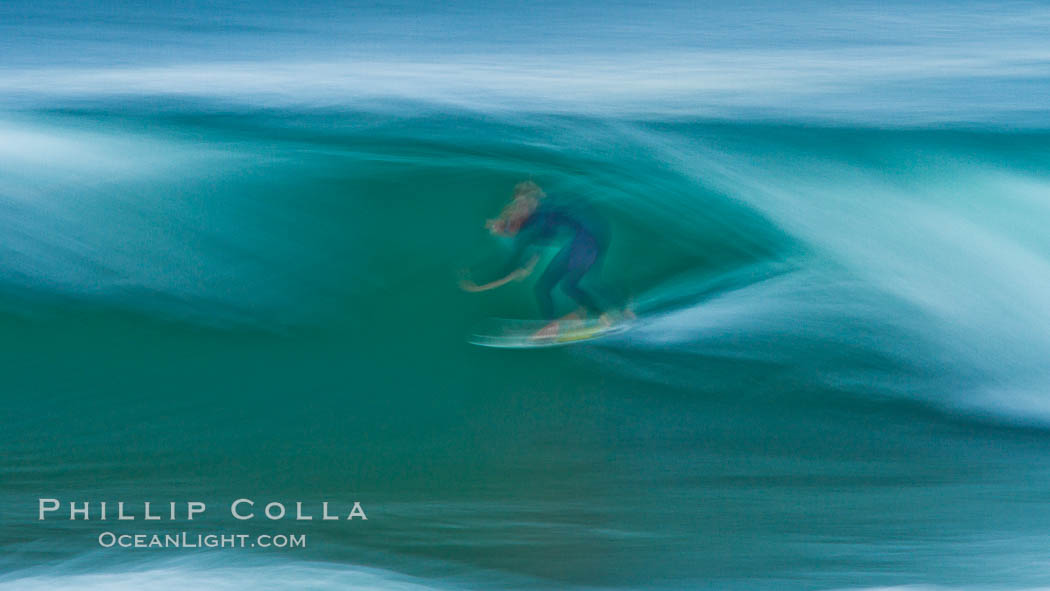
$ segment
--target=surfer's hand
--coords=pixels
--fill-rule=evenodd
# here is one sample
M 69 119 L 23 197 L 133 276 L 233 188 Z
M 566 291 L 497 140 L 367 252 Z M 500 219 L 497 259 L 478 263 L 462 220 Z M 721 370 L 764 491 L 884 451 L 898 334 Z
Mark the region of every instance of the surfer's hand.
M 479 291 L 477 284 L 471 280 L 471 275 L 469 269 L 460 269 L 457 274 L 459 279 L 458 281 L 458 285 L 463 291 L 474 292 Z

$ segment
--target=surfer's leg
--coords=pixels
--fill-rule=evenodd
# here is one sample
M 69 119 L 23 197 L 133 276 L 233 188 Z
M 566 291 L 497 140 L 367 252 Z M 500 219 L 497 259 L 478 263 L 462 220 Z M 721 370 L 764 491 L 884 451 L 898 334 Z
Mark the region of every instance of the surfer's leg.
M 603 325 L 609 326 L 618 321 L 632 321 L 635 317 L 631 309 L 630 299 L 625 290 L 620 287 L 604 282 L 602 271 L 606 252 L 600 252 L 596 261 L 586 276 L 590 291 L 604 307 L 604 311 L 600 319 Z
M 569 267 L 569 253 L 567 249 L 558 253 L 548 266 L 535 285 L 535 295 L 542 317 L 552 321 L 555 317 L 555 312 L 552 292 L 556 285 L 561 282 Z
M 596 297 L 584 290 L 579 284 L 584 272 L 570 270 L 561 284 L 562 290 L 590 314 L 601 315 L 603 310 Z
M 569 257 L 568 268 L 561 283 L 562 290 L 571 298 L 586 310 L 587 314 L 602 315 L 603 309 L 597 298 L 579 285 L 582 278 L 591 270 L 598 258 L 599 253 L 592 242 L 582 242 L 575 245 Z
M 624 289 L 608 283 L 604 280 L 603 275 L 604 264 L 607 252 L 607 242 L 596 242 L 597 255 L 594 262 L 585 273 L 582 282 L 587 286 L 586 290 L 603 310 L 599 318 L 603 325 L 610 326 L 616 321 L 633 320 L 635 316 L 631 308 L 630 296 Z

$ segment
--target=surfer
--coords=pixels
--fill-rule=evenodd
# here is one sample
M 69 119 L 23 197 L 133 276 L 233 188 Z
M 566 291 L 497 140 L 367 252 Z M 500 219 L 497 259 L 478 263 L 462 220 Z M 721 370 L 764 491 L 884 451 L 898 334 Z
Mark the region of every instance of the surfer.
M 545 201 L 546 195 L 535 182 L 526 181 L 516 185 L 512 199 L 497 218 L 486 221 L 486 227 L 493 235 L 515 237 L 513 253 L 504 267 L 499 279 L 480 285 L 465 279 L 460 284 L 464 290 L 472 292 L 487 291 L 527 277 L 532 273 L 540 258 L 538 254 L 525 258 L 533 248 L 564 240 L 564 244 L 548 265 L 535 285 L 535 295 L 541 315 L 550 322 L 535 334 L 535 338 L 549 338 L 558 335 L 561 320 L 578 319 L 582 316 L 595 315 L 605 327 L 613 324 L 606 310 L 607 303 L 579 284 L 588 273 L 600 268 L 600 263 L 608 247 L 609 234 L 604 223 L 581 208 Z M 579 305 L 579 309 L 561 318 L 556 318 L 552 291 L 559 285 L 564 293 Z

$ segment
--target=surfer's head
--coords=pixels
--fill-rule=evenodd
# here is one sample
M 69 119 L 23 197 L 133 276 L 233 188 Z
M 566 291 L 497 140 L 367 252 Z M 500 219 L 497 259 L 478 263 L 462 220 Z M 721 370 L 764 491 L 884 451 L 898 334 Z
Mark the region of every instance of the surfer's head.
M 530 180 L 515 184 L 513 197 L 515 200 L 522 199 L 534 199 L 537 201 L 546 195 L 537 183 Z
M 503 208 L 498 218 L 487 220 L 486 226 L 492 234 L 513 236 L 517 233 L 521 226 L 537 208 L 541 199 L 546 196 L 542 189 L 534 181 L 524 181 L 515 186 L 512 201 Z

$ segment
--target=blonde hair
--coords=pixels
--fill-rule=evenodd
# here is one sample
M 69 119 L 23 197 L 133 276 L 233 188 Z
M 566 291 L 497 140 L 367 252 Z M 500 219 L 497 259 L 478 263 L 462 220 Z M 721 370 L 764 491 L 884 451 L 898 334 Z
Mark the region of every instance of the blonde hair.
M 537 183 L 529 180 L 515 184 L 512 200 L 502 210 L 500 214 L 495 220 L 491 220 L 489 226 L 498 232 L 511 235 L 515 234 L 523 223 L 537 208 L 540 200 L 547 196 Z
M 516 184 L 514 188 L 514 200 L 525 197 L 532 197 L 536 199 L 541 199 L 547 195 L 545 193 L 538 184 L 531 180 L 527 180 Z

